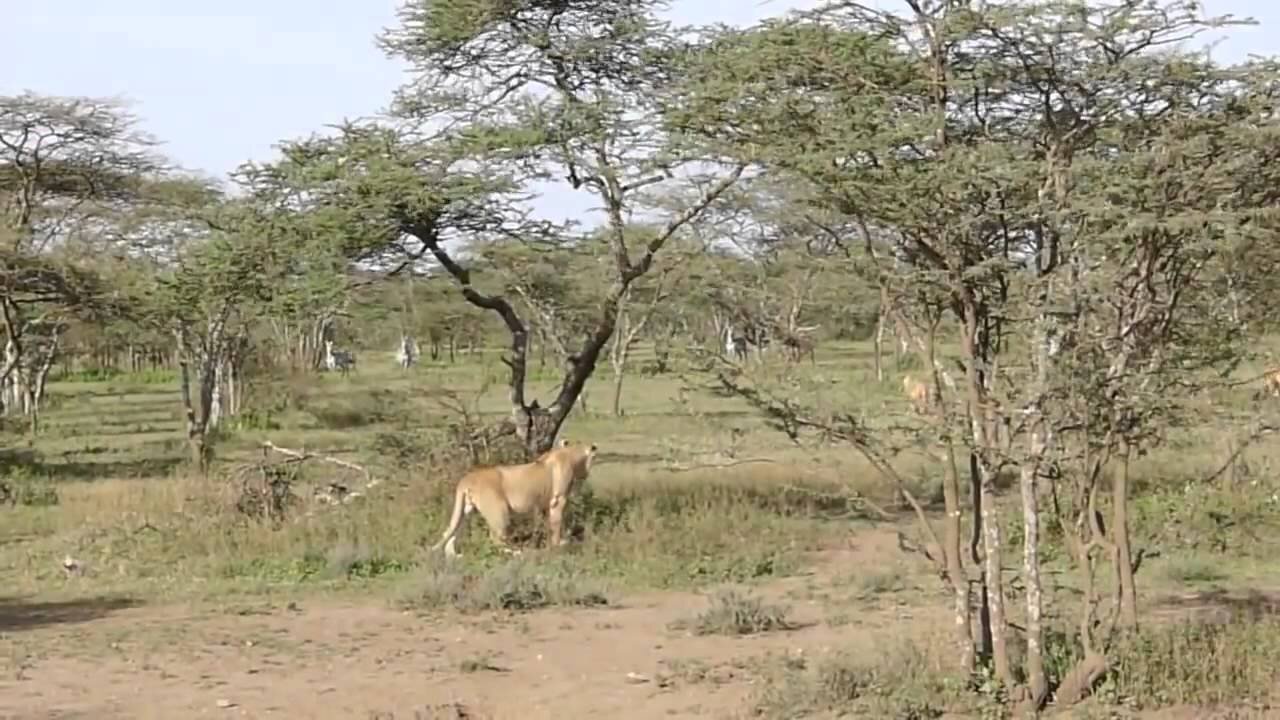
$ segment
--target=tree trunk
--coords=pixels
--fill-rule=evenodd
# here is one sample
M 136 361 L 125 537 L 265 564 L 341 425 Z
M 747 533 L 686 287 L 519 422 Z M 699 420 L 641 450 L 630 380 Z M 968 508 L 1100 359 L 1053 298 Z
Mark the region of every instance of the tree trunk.
M 1112 518 L 1112 541 L 1116 547 L 1115 570 L 1117 577 L 1120 604 L 1119 623 L 1121 627 L 1136 628 L 1138 621 L 1136 602 L 1136 586 L 1132 558 L 1128 511 L 1130 450 L 1126 442 L 1122 441 L 1120 452 L 1120 469 L 1113 477 Z
M 877 382 L 884 382 L 883 355 L 883 341 L 886 327 L 888 294 L 887 288 L 882 285 L 880 289 L 880 303 L 878 309 L 876 326 L 873 343 L 874 347 L 874 365 Z
M 961 666 L 965 672 L 972 672 L 976 666 L 976 650 L 972 631 L 968 576 L 964 568 L 961 552 L 962 514 L 960 506 L 959 478 L 954 440 L 944 436 L 945 455 L 942 488 L 945 512 L 942 544 L 943 564 L 952 593 L 953 616 Z M 923 338 L 923 354 L 927 365 L 932 371 L 928 377 L 939 400 L 935 407 L 934 418 L 940 428 L 948 427 L 950 414 L 941 385 L 941 379 L 936 369 L 936 324 L 931 324 Z M 888 305 L 883 303 L 879 316 L 877 333 L 881 332 L 888 317 Z M 887 295 L 882 285 L 882 301 Z
M 954 445 L 948 440 L 946 444 L 947 461 L 944 466 L 943 492 L 945 509 L 943 554 L 949 582 L 951 586 L 956 639 L 960 648 L 960 666 L 967 673 L 972 672 L 976 666 L 975 647 L 972 630 L 968 578 L 963 566 L 961 552 L 961 516 L 958 475 Z
M 186 420 L 186 437 L 190 454 L 190 461 L 193 466 L 203 469 L 205 455 L 202 442 L 203 428 L 199 427 L 198 421 L 191 394 L 191 376 L 189 362 L 182 348 L 185 347 L 185 334 L 180 329 L 177 333 L 177 340 L 180 347 L 179 354 L 179 374 L 180 396 Z
M 614 334 L 613 343 L 609 353 L 613 376 L 612 413 L 615 418 L 623 416 L 622 401 L 622 394 L 627 358 L 630 348 L 628 333 L 628 318 L 626 314 L 625 305 L 620 308 Z
M 984 557 L 984 579 L 989 607 L 992 659 L 996 676 L 1008 689 L 1016 686 L 1007 647 L 1007 622 L 1004 604 L 1001 555 L 1002 547 L 1002 535 L 994 498 L 994 477 L 980 460 L 979 466 L 981 485 Z
M 1047 699 L 1048 687 L 1045 673 L 1043 652 L 1042 605 L 1043 590 L 1040 573 L 1040 563 L 1038 554 L 1040 509 L 1037 488 L 1038 462 L 1028 462 L 1021 467 L 1020 477 L 1023 523 L 1023 568 L 1026 610 L 1025 627 L 1026 646 L 1025 671 L 1028 693 L 1026 700 L 1031 710 L 1038 711 Z M 1030 442 L 1034 445 L 1040 445 L 1039 430 L 1032 432 Z
M 1097 646 L 1094 636 L 1098 595 L 1094 575 L 1094 560 L 1089 556 L 1099 529 L 1095 512 L 1096 471 L 1090 467 L 1093 463 L 1086 454 L 1085 465 L 1086 477 L 1080 482 L 1085 486 L 1077 489 L 1074 505 L 1076 509 L 1073 517 L 1059 516 L 1059 524 L 1080 576 L 1081 593 L 1077 631 L 1084 655 L 1080 661 L 1066 673 L 1055 694 L 1055 704 L 1065 707 L 1078 703 L 1090 694 L 1096 682 L 1106 672 L 1109 664 L 1105 655 Z
M 625 375 L 621 366 L 613 365 L 614 375 L 612 406 L 612 414 L 616 417 L 623 417 L 622 398 Z
M 207 415 L 209 428 L 218 428 L 223 415 L 223 393 L 226 382 L 226 361 L 219 358 L 202 363 L 202 388 L 204 384 L 203 374 L 212 371 L 212 377 L 208 398 Z
M 208 421 L 212 400 L 213 370 L 207 357 L 203 357 L 198 375 L 199 389 L 199 410 L 193 401 L 191 390 L 191 375 L 189 349 L 185 330 L 179 328 L 176 332 L 178 348 L 177 356 L 179 368 L 180 396 L 186 418 L 186 434 L 192 465 L 198 468 L 202 474 L 207 474 L 209 468 Z
M 982 455 L 990 446 L 984 399 L 986 395 L 985 380 L 979 368 L 985 348 L 980 348 L 978 307 L 972 297 L 967 294 L 962 297 L 965 327 L 962 342 L 965 359 L 970 432 L 974 450 L 970 468 L 976 468 L 979 482 L 984 560 L 984 582 L 989 609 L 992 657 L 996 677 L 1009 689 L 1016 687 L 1007 647 L 1007 621 L 1005 613 L 1001 563 L 1002 536 L 998 513 L 995 503 L 995 477 L 989 464 Z
M 47 380 L 58 353 L 61 327 L 54 327 L 51 334 L 46 351 L 35 371 L 34 376 L 28 386 L 30 413 L 30 430 L 33 437 L 39 433 L 40 423 L 40 409 L 45 391 Z

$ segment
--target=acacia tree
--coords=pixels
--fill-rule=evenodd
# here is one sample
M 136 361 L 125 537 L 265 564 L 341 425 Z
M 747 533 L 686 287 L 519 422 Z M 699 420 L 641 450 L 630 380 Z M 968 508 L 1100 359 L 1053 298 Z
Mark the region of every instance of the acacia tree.
M 401 10 L 402 26 L 383 35 L 383 47 L 410 62 L 420 78 L 398 95 L 397 113 L 421 121 L 445 117 L 468 124 L 469 133 L 531 170 L 530 178 L 561 174 L 573 190 L 585 189 L 601 201 L 605 215 L 607 247 L 613 261 L 613 278 L 600 299 L 595 321 L 572 359 L 559 391 L 546 410 L 523 402 L 522 394 L 527 328 L 504 297 L 490 295 L 483 304 L 501 315 L 513 338 L 510 358 L 513 413 L 518 431 L 532 453 L 549 447 L 615 331 L 619 304 L 634 282 L 649 271 L 656 255 L 679 228 L 697 216 L 737 179 L 742 165 L 718 179 L 707 178 L 700 198 L 672 214 L 636 257 L 627 239 L 628 216 L 643 202 L 643 190 L 660 184 L 691 158 L 679 153 L 650 120 L 668 83 L 671 58 L 686 50 L 671 30 L 655 18 L 663 4 L 654 0 L 601 0 L 579 4 L 538 0 L 502 5 L 476 0 L 445 4 L 419 0 Z M 437 245 L 432 254 L 465 286 L 453 263 Z
M 720 152 L 754 159 L 813 188 L 810 202 L 855 226 L 880 283 L 899 297 L 893 313 L 926 363 L 937 397 L 932 436 L 944 447 L 944 535 L 940 539 L 918 513 L 954 595 L 962 665 L 974 664 L 966 578 L 961 560 L 957 452 L 968 455 L 975 500 L 973 557 L 981 565 L 985 604 L 980 640 L 997 678 L 1010 688 L 1020 688 L 1008 650 L 994 476 L 1011 468 L 1021 475 L 1026 637 L 1024 700 L 1038 708 L 1050 690 L 1043 663 L 1042 594 L 1039 579 L 1040 478 L 1070 458 L 1087 458 L 1063 527 L 1077 533 L 1074 557 L 1089 578 L 1101 548 L 1117 570 L 1120 612 L 1133 618 L 1133 563 L 1128 550 L 1124 472 L 1112 492 L 1114 520 L 1105 536 L 1095 519 L 1097 477 L 1111 456 L 1124 457 L 1169 419 L 1178 400 L 1205 384 L 1203 370 L 1239 357 L 1240 348 L 1214 291 L 1227 270 L 1227 251 L 1270 232 L 1266 209 L 1274 205 L 1270 160 L 1275 144 L 1275 70 L 1268 62 L 1226 69 L 1166 46 L 1207 26 L 1192 3 L 1039 2 L 971 5 L 907 0 L 906 18 L 854 2 L 837 3 L 812 19 L 725 34 L 707 63 L 691 74 L 682 122 L 698 128 Z M 791 431 L 809 425 L 853 443 L 892 478 L 883 428 L 872 428 L 845 410 L 818 411 L 723 377 L 724 383 L 763 406 Z M 1079 630 L 1087 657 L 1059 690 L 1059 699 L 1077 699 L 1106 666 L 1089 603 Z M 954 374 L 937 357 L 935 340 L 940 327 L 960 338 L 960 373 Z M 771 88 L 767 103 L 754 92 L 761 85 Z M 1018 369 L 1018 359 L 1030 356 L 1032 371 Z
M 656 98 L 666 91 L 670 59 L 687 49 L 655 15 L 661 4 L 653 0 L 601 0 L 576 4 L 541 0 L 497 4 L 483 0 L 444 3 L 415 0 L 400 10 L 401 24 L 380 37 L 385 50 L 408 61 L 417 77 L 399 93 L 392 111 L 401 123 L 347 124 L 337 138 L 313 139 L 286 147 L 285 160 L 273 170 L 276 197 L 289 195 L 319 223 L 336 223 L 349 229 L 351 257 L 394 249 L 409 261 L 425 254 L 452 276 L 468 303 L 500 316 L 510 335 L 508 364 L 512 427 L 530 454 L 549 449 L 614 332 L 620 300 L 636 280 L 648 273 L 668 239 L 718 198 L 742 173 L 741 163 L 726 172 L 689 173 L 686 179 L 702 189 L 696 201 L 656 221 L 662 228 L 637 253 L 625 237 L 628 215 L 644 208 L 645 195 L 693 159 L 652 124 Z M 578 342 L 556 395 L 545 407 L 527 397 L 525 386 L 529 325 L 502 290 L 479 290 L 465 259 L 445 244 L 452 239 L 504 238 L 511 242 L 564 237 L 568 229 L 531 219 L 518 191 L 527 181 L 548 179 L 562 176 L 570 189 L 591 192 L 603 204 L 612 277 L 598 299 L 590 329 Z
M 142 191 L 162 168 L 151 149 L 155 141 L 137 129 L 137 121 L 119 101 L 94 98 L 46 96 L 26 92 L 13 96 L 0 96 L 0 242 L 6 247 L 0 270 L 8 280 L 0 290 L 0 307 L 6 319 L 6 359 L 0 370 L 0 384 L 9 389 L 10 408 L 19 403 L 24 412 L 34 414 L 65 323 L 65 314 L 86 298 L 82 292 L 88 271 L 75 265 L 78 259 L 63 251 L 70 237 L 85 233 L 98 233 L 113 223 L 121 210 L 136 202 Z
M 19 410 L 29 418 L 29 427 L 33 435 L 39 431 L 39 412 L 48 375 L 56 357 L 61 336 L 71 322 L 101 322 L 118 315 L 123 304 L 115 300 L 97 273 L 83 268 L 79 264 L 58 258 L 0 250 L 0 293 L 4 294 L 0 307 L 0 322 L 8 338 L 0 377 L 5 379 L 3 400 L 5 411 Z
M 134 290 L 148 323 L 169 333 L 174 341 L 179 369 L 180 398 L 186 419 L 186 434 L 192 463 L 206 471 L 212 453 L 211 436 L 224 417 L 237 413 L 245 379 L 243 370 L 251 336 L 260 318 L 293 276 L 296 258 L 302 251 L 298 237 L 289 227 L 282 228 L 261 217 L 250 203 L 209 198 L 208 206 L 181 208 L 192 221 L 185 235 L 173 239 L 173 260 L 156 267 L 146 282 Z

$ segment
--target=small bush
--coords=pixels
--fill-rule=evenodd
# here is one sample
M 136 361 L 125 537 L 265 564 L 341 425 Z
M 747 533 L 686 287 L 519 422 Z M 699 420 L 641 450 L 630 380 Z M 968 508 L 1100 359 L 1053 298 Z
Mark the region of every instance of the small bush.
M 392 466 L 402 470 L 429 464 L 433 451 L 434 444 L 430 442 L 429 434 L 418 431 L 387 431 L 377 433 L 372 440 L 372 448 L 380 457 L 387 458 Z
M 57 487 L 47 478 L 43 477 L 26 465 L 13 464 L 9 466 L 6 476 L 0 480 L 0 502 L 29 507 L 46 507 L 55 506 L 60 503 L 60 496 Z
M 596 583 L 553 565 L 536 566 L 521 558 L 512 558 L 490 568 L 475 568 L 460 560 L 450 560 L 433 554 L 414 574 L 401 590 L 399 603 L 404 607 L 420 609 L 452 608 L 464 612 L 478 612 L 499 610 L 525 611 L 554 606 L 598 606 L 608 604 L 607 599 Z
M 0 480 L 0 502 L 29 507 L 49 507 L 58 505 L 61 500 L 57 489 L 51 482 L 28 479 L 14 479 L 12 480 Z
M 673 622 L 669 627 L 674 630 L 687 630 L 696 635 L 744 635 L 790 629 L 794 627 L 787 619 L 788 610 L 785 606 L 766 604 L 761 599 L 732 590 L 715 593 L 710 599 L 710 607 L 689 621 L 684 620 Z

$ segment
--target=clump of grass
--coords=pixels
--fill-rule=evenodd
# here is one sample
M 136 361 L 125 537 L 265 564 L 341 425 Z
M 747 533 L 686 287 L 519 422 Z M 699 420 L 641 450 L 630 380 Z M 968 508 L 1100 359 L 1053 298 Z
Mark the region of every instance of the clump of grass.
M 0 480 L 0 502 L 7 502 L 14 505 L 30 507 L 49 507 L 59 505 L 60 497 L 57 487 L 49 481 L 27 477 L 19 477 L 10 479 Z
M 855 577 L 856 591 L 859 597 L 865 598 L 902 591 L 905 587 L 902 575 L 904 571 L 900 568 L 889 570 L 871 570 Z
M 598 583 L 568 569 L 551 564 L 534 565 L 519 556 L 494 566 L 477 568 L 463 561 L 454 561 L 431 555 L 414 573 L 400 590 L 399 601 L 401 606 L 414 609 L 435 609 L 450 608 L 465 612 L 478 612 L 499 610 L 526 611 L 553 606 L 573 606 L 584 607 L 607 605 L 608 600 Z
M 1168 581 L 1178 584 L 1207 584 L 1221 582 L 1229 577 L 1220 567 L 1220 563 L 1214 563 L 1206 559 L 1195 557 L 1186 557 L 1171 561 L 1165 567 L 1163 573 Z
M 637 586 L 651 588 L 704 587 L 711 584 L 748 582 L 755 579 L 788 575 L 800 566 L 801 554 L 822 532 L 822 521 L 814 518 L 804 496 L 786 494 L 783 481 L 768 489 L 736 487 L 719 479 L 681 483 L 649 482 L 620 490 L 599 490 L 594 499 L 575 512 L 576 496 L 569 504 L 575 520 L 582 523 L 587 541 L 578 555 L 600 574 Z
M 465 674 L 469 674 L 488 671 L 491 672 L 507 672 L 507 669 L 497 665 L 493 661 L 492 655 L 488 653 L 481 653 L 476 656 L 464 659 L 459 664 L 459 671 Z
M 766 632 L 792 629 L 794 625 L 786 618 L 790 609 L 781 605 L 768 604 L 759 598 L 732 590 L 716 592 L 710 599 L 710 607 L 690 620 L 679 620 L 670 624 L 672 630 L 686 630 L 696 635 L 748 635 Z
M 1113 702 L 1141 709 L 1153 709 L 1175 705 L 1212 706 L 1239 706 L 1270 701 L 1280 678 L 1280 619 L 1272 616 L 1259 619 L 1237 618 L 1225 623 L 1189 622 L 1174 624 L 1148 624 L 1140 632 L 1123 638 L 1113 652 L 1111 669 L 1099 694 Z
M 761 663 L 762 680 L 752 702 L 757 717 L 776 718 L 806 717 L 829 712 L 837 712 L 851 716 L 911 718 L 939 718 L 948 710 L 982 711 L 978 705 L 990 704 L 989 700 L 965 692 L 965 679 L 950 673 L 938 663 L 936 654 L 927 652 L 912 641 L 890 646 L 886 652 L 869 656 L 863 653 L 843 653 L 813 661 L 791 656 L 770 658 Z
M 406 565 L 398 560 L 384 556 L 362 541 L 354 542 L 343 539 L 333 546 L 326 555 L 326 573 L 331 578 L 371 578 L 406 570 Z

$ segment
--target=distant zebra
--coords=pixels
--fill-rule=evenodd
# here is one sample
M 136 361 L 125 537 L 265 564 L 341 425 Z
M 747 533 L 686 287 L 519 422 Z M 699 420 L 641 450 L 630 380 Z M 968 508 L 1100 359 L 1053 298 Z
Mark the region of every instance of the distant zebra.
M 351 370 L 355 369 L 356 364 L 356 360 L 355 356 L 352 352 L 344 350 L 334 350 L 332 339 L 325 339 L 325 367 L 329 370 L 339 370 L 345 378 Z

